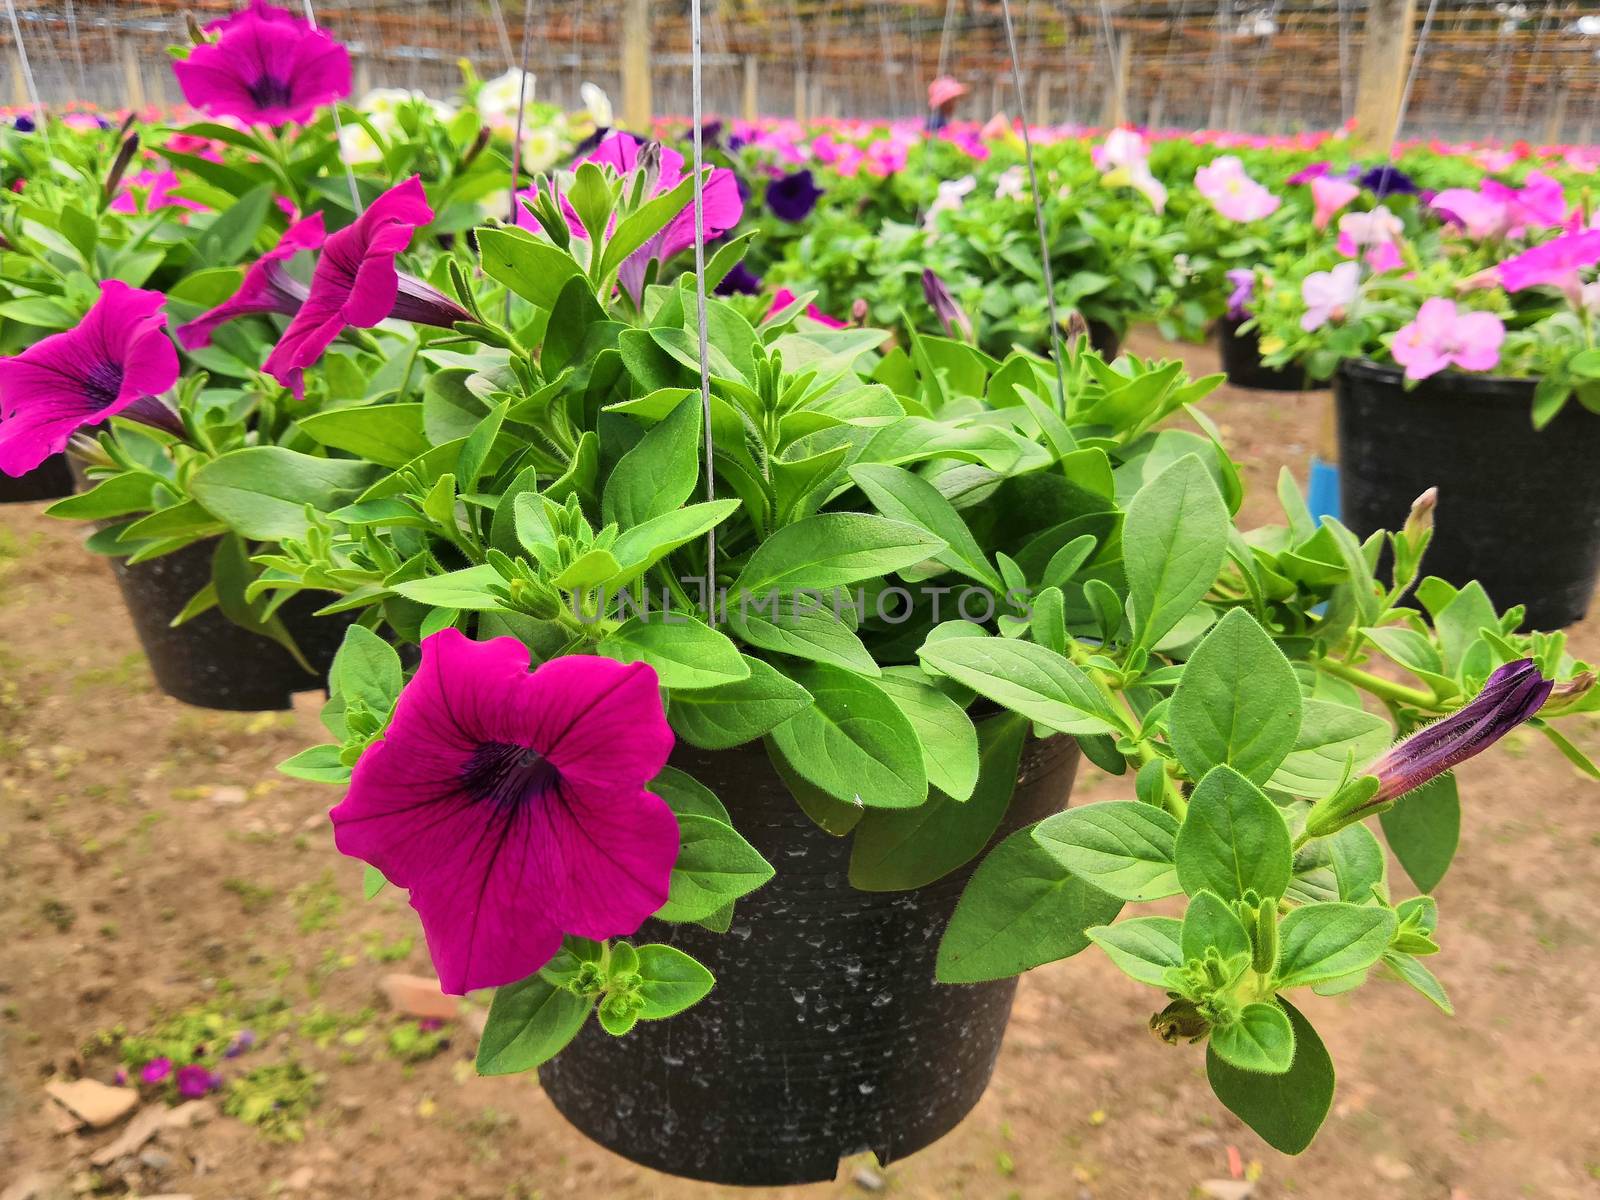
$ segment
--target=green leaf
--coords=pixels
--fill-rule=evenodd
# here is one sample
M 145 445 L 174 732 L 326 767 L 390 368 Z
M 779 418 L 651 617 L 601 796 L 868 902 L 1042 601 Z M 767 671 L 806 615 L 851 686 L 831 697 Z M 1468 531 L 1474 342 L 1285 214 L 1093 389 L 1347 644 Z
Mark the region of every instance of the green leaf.
M 915 731 L 894 701 L 869 680 L 834 666 L 817 663 L 796 669 L 793 677 L 813 696 L 813 704 L 775 728 L 770 736 L 795 772 L 839 801 L 871 807 L 911 808 L 927 800 L 928 783 Z
M 1227 764 L 1256 784 L 1265 784 L 1293 748 L 1300 729 L 1302 701 L 1297 680 L 1288 660 L 1247 611 L 1238 607 L 1228 612 L 1197 646 L 1186 665 L 1175 692 L 1169 716 L 1170 738 L 1177 757 L 1192 779 L 1201 779 L 1218 764 Z
M 1192 896 L 1207 889 L 1228 900 L 1239 900 L 1248 889 L 1263 898 L 1282 898 L 1292 874 L 1291 838 L 1281 813 L 1253 783 L 1225 764 L 1212 769 L 1196 787 L 1175 843 L 1176 870 L 1184 891 Z
M 1110 923 L 1121 909 L 1122 902 L 1087 884 L 1060 866 L 1033 838 L 1031 825 L 1009 836 L 984 858 L 966 887 L 940 943 L 935 976 L 943 983 L 972 983 L 1013 976 L 1038 965 L 1072 956 L 1090 944 L 1086 930 Z
M 1398 922 L 1392 909 L 1333 901 L 1303 905 L 1291 910 L 1279 924 L 1280 955 L 1275 986 L 1283 990 L 1298 986 L 1307 986 L 1364 970 L 1379 960 L 1395 932 Z
M 539 308 L 548 310 L 554 307 L 562 289 L 570 278 L 581 273 L 581 267 L 568 253 L 519 229 L 478 228 L 476 232 L 483 268 L 487 274 Z
M 1107 893 L 1126 901 L 1147 901 L 1177 894 L 1181 890 L 1174 864 L 1174 846 L 1180 823 L 1166 811 L 1138 802 L 1108 802 L 1075 807 L 1041 822 L 1035 829 L 1035 839 L 1066 869 Z
M 383 466 L 400 467 L 429 450 L 430 444 L 423 431 L 422 415 L 423 405 L 419 403 L 391 403 L 357 407 L 325 410 L 298 419 L 299 427 L 319 444 L 343 450 Z
M 328 513 L 350 499 L 374 480 L 378 467 L 364 462 L 319 458 L 275 446 L 255 446 L 227 452 L 201 467 L 190 480 L 190 491 L 202 505 L 241 536 L 255 540 L 280 541 L 286 538 L 304 538 L 308 527 L 304 509 L 307 504 L 319 512 Z
M 328 744 L 311 747 L 278 764 L 276 769 L 281 773 L 294 778 L 315 782 L 348 784 L 352 769 L 341 760 L 341 746 Z
M 1447 1015 L 1454 1015 L 1453 1007 L 1443 986 L 1429 968 L 1412 955 L 1395 951 L 1387 951 L 1381 960 L 1395 976 L 1422 995 Z
M 1117 717 L 1086 675 L 1063 656 L 1034 643 L 995 637 L 962 637 L 926 642 L 917 652 L 923 662 L 1005 708 L 1061 733 L 1095 734 L 1119 731 Z
M 686 773 L 666 766 L 648 786 L 648 790 L 660 796 L 677 815 L 707 817 L 722 824 L 731 826 L 732 820 L 725 806 L 710 790 Z
M 371 900 L 388 885 L 388 881 L 378 869 L 367 865 L 363 872 L 363 900 Z
M 1389 747 L 1394 733 L 1385 718 L 1345 705 L 1317 699 L 1303 699 L 1299 733 L 1292 748 L 1265 785 L 1270 789 L 1309 799 L 1320 799 L 1330 794 L 1344 779 L 1348 764 L 1358 771 L 1372 762 Z
M 1380 813 L 1380 820 L 1387 843 L 1415 885 L 1423 892 L 1431 892 L 1445 876 L 1458 846 L 1461 814 L 1457 785 L 1453 775 L 1441 775 L 1398 800 L 1395 807 Z
M 1254 1002 L 1243 1007 L 1237 1019 L 1225 1025 L 1213 1027 L 1209 1041 L 1209 1050 L 1230 1066 L 1240 1071 L 1271 1075 L 1282 1075 L 1290 1069 L 1295 1056 L 1294 1028 L 1287 1014 L 1272 1002 Z
M 1268 1076 L 1234 1067 L 1208 1046 L 1207 1075 L 1213 1091 L 1222 1103 L 1274 1148 L 1285 1154 L 1299 1154 L 1310 1145 L 1331 1107 L 1335 1083 L 1334 1067 L 1323 1043 L 1304 1016 L 1290 1002 L 1279 1000 L 1291 1024 L 1295 1053 L 1288 1072 Z
M 502 607 L 502 601 L 488 590 L 489 586 L 504 585 L 504 580 L 493 567 L 485 564 L 466 568 L 441 575 L 396 582 L 390 585 L 391 590 L 408 599 L 437 608 L 483 611 Z
M 739 508 L 739 500 L 728 499 L 688 505 L 670 512 L 663 513 L 621 533 L 612 547 L 612 553 L 630 576 L 635 578 L 674 549 L 704 535 Z
M 329 695 L 347 703 L 357 698 L 372 712 L 381 715 L 391 710 L 403 687 L 404 673 L 399 655 L 387 641 L 359 624 L 352 624 L 347 629 L 329 672 Z
M 810 705 L 813 698 L 805 689 L 762 660 L 746 656 L 742 659 L 749 673 L 747 678 L 673 695 L 668 717 L 675 732 L 690 744 L 705 749 L 727 749 L 761 737 Z
M 1159 987 L 1166 987 L 1166 974 L 1170 969 L 1182 967 L 1185 961 L 1180 944 L 1181 921 L 1170 917 L 1156 916 L 1132 918 L 1115 924 L 1095 927 L 1086 931 L 1089 938 L 1103 949 L 1114 965 L 1136 981 Z
M 884 516 L 919 527 L 945 543 L 947 547 L 935 556 L 936 561 L 987 586 L 998 596 L 1005 590 L 1005 585 L 956 509 L 933 485 L 911 472 L 896 466 L 861 464 L 850 469 L 850 475 Z
M 246 192 L 214 218 L 195 241 L 195 257 L 202 262 L 215 266 L 234 264 L 249 251 L 272 205 L 274 190 L 272 185 L 262 184 Z
M 689 955 L 671 946 L 660 944 L 637 946 L 638 962 L 637 971 L 641 978 L 638 995 L 643 1002 L 638 1018 L 649 1020 L 668 1018 L 689 1008 L 709 993 L 714 983 L 713 975 L 707 968 Z
M 98 521 L 151 510 L 155 476 L 140 472 L 118 474 L 103 480 L 87 491 L 61 499 L 45 510 L 47 516 L 69 519 Z
M 701 408 L 698 394 L 683 398 L 667 416 L 649 429 L 635 446 L 622 456 L 605 483 L 602 499 L 603 522 L 618 523 L 624 530 L 678 509 L 690 497 L 699 478 Z
M 1003 821 L 1013 794 L 1023 746 L 1030 728 L 1024 719 L 1007 714 L 987 719 L 976 731 L 979 748 L 977 778 L 969 799 L 961 803 L 942 792 L 933 792 L 926 803 L 910 810 L 875 810 L 866 813 L 855 827 L 849 870 L 850 885 L 865 891 L 897 891 L 923 887 L 962 866 L 979 854 Z
M 864 579 L 880 577 L 922 561 L 944 549 L 944 542 L 907 523 L 868 514 L 830 513 L 809 517 L 781 529 L 755 549 L 734 586 L 737 604 L 744 594 L 760 598 L 776 591 L 785 605 L 800 590 L 830 591 Z
M 1183 917 L 1180 935 L 1181 950 L 1186 960 L 1205 959 L 1207 950 L 1215 950 L 1225 962 L 1249 955 L 1252 948 L 1251 937 L 1233 907 L 1210 891 L 1201 891 L 1193 897 Z
M 926 674 L 916 666 L 888 668 L 875 682 L 894 701 L 911 723 L 916 733 L 929 783 L 952 800 L 963 803 L 971 796 L 979 775 L 979 741 L 975 726 L 965 710 L 931 682 Z
M 700 921 L 767 882 L 775 874 L 772 867 L 732 826 L 704 815 L 679 814 L 680 852 L 671 874 L 668 900 L 656 914 L 659 919 L 672 922 Z
M 1123 556 L 1132 608 L 1136 647 L 1152 647 L 1208 593 L 1226 557 L 1231 518 L 1213 479 L 1197 455 L 1188 453 L 1139 490 L 1129 505 L 1123 526 Z
M 597 653 L 624 663 L 645 662 L 656 671 L 661 686 L 671 689 L 700 689 L 716 687 L 748 678 L 749 668 L 734 643 L 722 633 L 685 614 L 658 611 L 647 615 L 634 616 L 604 637 L 596 647 Z
M 503 986 L 496 991 L 481 1039 L 476 1060 L 477 1072 L 482 1075 L 503 1075 L 529 1070 L 550 1059 L 567 1045 L 578 1032 L 591 1010 L 592 1000 L 550 983 L 537 973 L 520 982 Z

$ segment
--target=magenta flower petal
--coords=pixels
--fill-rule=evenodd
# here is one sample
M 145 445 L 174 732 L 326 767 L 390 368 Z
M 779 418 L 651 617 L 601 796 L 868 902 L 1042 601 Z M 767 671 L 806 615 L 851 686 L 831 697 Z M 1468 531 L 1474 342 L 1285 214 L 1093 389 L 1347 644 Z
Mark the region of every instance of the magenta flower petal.
M 337 848 L 380 869 L 396 885 L 410 889 L 444 992 L 455 994 L 523 979 L 552 958 L 566 933 L 596 939 L 630 934 L 664 902 L 679 843 L 676 818 L 664 802 L 643 789 L 664 765 L 672 745 L 653 669 L 591 656 L 557 658 L 530 674 L 527 648 L 509 637 L 478 644 L 451 628 L 424 640 L 421 666 L 403 691 L 387 733 L 356 764 L 348 794 L 332 812 Z
M 212 26 L 218 41 L 196 45 L 185 60 L 175 62 L 173 68 L 187 102 L 211 115 L 273 125 L 307 121 L 318 107 L 350 95 L 351 79 L 348 51 L 328 34 L 285 11 L 257 1 L 247 10 Z
M 171 1075 L 173 1068 L 172 1060 L 164 1057 L 152 1060 L 144 1065 L 140 1073 L 141 1082 L 152 1085 L 161 1083 Z
M 186 1099 L 198 1099 L 221 1087 L 221 1077 L 200 1064 L 189 1064 L 176 1069 L 176 1085 L 179 1095 Z
M 324 241 L 323 215 L 317 212 L 291 225 L 273 248 L 264 254 L 249 268 L 237 293 L 229 300 L 176 329 L 174 334 L 186 350 L 209 345 L 213 331 L 222 324 L 243 316 L 270 313 L 294 316 L 309 294 L 306 286 L 288 274 L 283 265 L 298 253 L 319 248 Z
M 1500 263 L 1498 268 L 1501 281 L 1507 291 L 1516 292 L 1533 286 L 1550 285 L 1566 289 L 1576 280 L 1578 271 L 1600 262 L 1600 229 L 1562 235 L 1525 251 Z
M 408 245 L 415 229 L 433 219 L 419 177 L 415 176 L 381 194 L 356 222 L 328 237 L 314 271 L 308 295 L 262 368 L 299 396 L 303 394 L 303 368 L 312 365 L 347 326 L 372 327 L 391 314 L 399 292 L 399 273 L 394 259 Z
M 173 413 L 157 402 L 139 403 L 172 387 L 179 369 L 176 351 L 165 332 L 164 297 L 158 292 L 134 289 L 115 279 L 101 284 L 101 297 L 77 327 L 44 338 L 17 356 L 0 359 L 0 470 L 18 477 L 64 448 L 75 431 L 122 413 L 181 434 L 183 429 Z

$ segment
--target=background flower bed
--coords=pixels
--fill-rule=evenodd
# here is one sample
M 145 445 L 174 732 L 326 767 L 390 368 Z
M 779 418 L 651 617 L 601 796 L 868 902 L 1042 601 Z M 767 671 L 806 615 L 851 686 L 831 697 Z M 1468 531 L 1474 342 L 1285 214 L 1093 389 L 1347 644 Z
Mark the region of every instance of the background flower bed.
M 479 1079 L 470 1070 L 475 1036 L 457 1026 L 449 1049 L 415 1064 L 393 1051 L 390 1032 L 402 1027 L 373 986 L 386 970 L 428 970 L 413 918 L 397 895 L 359 901 L 360 865 L 338 857 L 324 835 L 327 789 L 275 776 L 273 765 L 318 736 L 314 701 L 292 715 L 236 716 L 201 713 L 156 696 L 102 564 L 76 550 L 74 528 L 16 508 L 0 512 L 0 909 L 14 925 L 0 1006 L 1 1180 L 40 1169 L 67 1179 L 108 1136 L 55 1136 L 40 1109 L 44 1073 L 69 1065 L 96 1032 L 198 1004 L 240 1010 L 283 996 L 294 1022 L 222 1069 L 226 1077 L 291 1059 L 327 1077 L 300 1144 L 274 1142 L 232 1119 L 219 1119 L 152 1147 L 171 1161 L 144 1189 L 222 1198 L 296 1179 L 309 1195 L 552 1196 L 585 1192 L 635 1200 L 736 1194 L 653 1177 L 591 1146 L 556 1117 L 530 1077 Z M 1238 1147 L 1242 1173 L 1260 1161 L 1259 1200 L 1285 1196 L 1483 1199 L 1527 1193 L 1556 1200 L 1589 1196 L 1600 1140 L 1585 1122 L 1547 1119 L 1591 1082 L 1597 1064 L 1582 1046 L 1600 1011 L 1591 937 L 1569 914 L 1600 886 L 1595 860 L 1559 857 L 1564 830 L 1591 828 L 1589 792 L 1542 738 L 1527 733 L 1461 769 L 1469 805 L 1458 863 L 1439 894 L 1450 915 L 1450 950 L 1438 965 L 1459 1011 L 1452 1021 L 1393 984 L 1346 998 L 1307 998 L 1307 1011 L 1341 1066 L 1337 1105 L 1319 1142 L 1299 1160 L 1277 1157 L 1209 1099 L 1201 1061 L 1130 1033 L 1149 1013 L 1149 993 L 1091 954 L 1026 978 L 994 1086 L 971 1120 L 939 1146 L 888 1170 L 893 1196 L 982 1196 L 1144 1198 L 1151 1178 L 1171 1180 L 1170 1195 L 1230 1175 L 1228 1146 Z M 1273 520 L 1271 486 L 1281 463 L 1299 470 L 1317 429 L 1312 412 L 1224 388 L 1209 403 L 1245 468 L 1248 520 Z M 1078 802 L 1121 799 L 1127 788 L 1084 765 Z M 862 1196 L 850 1164 L 840 1180 L 796 1195 Z M 1592 628 L 1575 629 L 1574 650 L 1588 658 L 1600 648 Z M 1215 369 L 1212 350 L 1183 348 L 1194 371 Z M 1569 730 L 1592 753 L 1600 733 L 1588 719 Z M 1135 331 L 1134 349 L 1152 355 L 1164 348 L 1146 331 Z M 70 633 L 91 623 L 102 635 L 92 644 Z

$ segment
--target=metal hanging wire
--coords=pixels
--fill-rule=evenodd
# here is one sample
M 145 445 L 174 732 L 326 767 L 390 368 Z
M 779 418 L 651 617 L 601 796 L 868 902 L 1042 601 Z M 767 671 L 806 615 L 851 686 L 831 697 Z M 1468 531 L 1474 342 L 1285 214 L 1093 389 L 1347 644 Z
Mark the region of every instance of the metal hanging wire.
M 695 282 L 703 439 L 705 497 L 708 502 L 715 500 L 714 460 L 714 442 L 710 401 L 709 355 L 705 263 L 702 48 L 701 0 L 691 0 L 691 71 L 694 185 L 693 189 Z M 708 623 L 715 627 L 717 606 L 716 585 L 716 537 L 714 528 L 707 533 L 707 552 L 705 590 Z
M 53 155 L 44 108 L 26 47 L 23 40 L 15 0 L 6 0 L 9 19 L 19 63 L 34 112 L 36 127 L 42 139 L 48 156 Z
M 364 212 L 352 165 L 349 161 L 345 149 L 343 133 L 343 124 L 338 111 L 338 103 L 334 102 L 330 109 L 332 116 L 339 159 L 343 165 L 353 209 L 358 217 Z M 314 31 L 319 29 L 311 0 L 303 0 L 303 11 L 309 27 Z M 15 0 L 8 0 L 9 4 Z
M 1040 250 L 1040 259 L 1046 296 L 1052 351 L 1056 371 L 1058 412 L 1064 417 L 1066 412 L 1064 364 L 1050 258 L 1050 250 L 1044 217 L 1040 190 L 1026 114 L 1023 85 L 1010 9 L 1009 0 L 1001 0 L 1001 11 L 1007 40 L 1012 77 L 1019 110 L 1023 115 L 1020 122 Z
M 1439 0 L 1430 0 L 1419 34 L 1403 89 L 1396 116 L 1393 138 L 1390 143 L 1389 158 L 1392 163 L 1396 155 L 1396 150 L 1435 15 Z

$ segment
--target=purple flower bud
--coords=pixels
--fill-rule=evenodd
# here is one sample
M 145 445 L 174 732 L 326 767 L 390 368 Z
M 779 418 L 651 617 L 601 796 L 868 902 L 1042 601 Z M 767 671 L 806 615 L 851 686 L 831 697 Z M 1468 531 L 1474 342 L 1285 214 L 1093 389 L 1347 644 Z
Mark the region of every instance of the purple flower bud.
M 1249 307 L 1254 297 L 1255 285 L 1255 273 L 1253 269 L 1232 269 L 1226 272 L 1226 278 L 1233 289 L 1227 301 L 1227 312 L 1230 319 L 1238 321 L 1249 315 Z
M 974 341 L 974 331 L 969 317 L 956 301 L 940 277 L 931 269 L 925 269 L 922 273 L 922 283 L 925 296 L 948 336 L 960 339 L 970 343 Z
M 1378 777 L 1380 787 L 1368 805 L 1379 805 L 1410 792 L 1485 749 L 1536 714 L 1550 696 L 1554 683 L 1542 676 L 1530 658 L 1501 666 L 1492 673 L 1479 695 L 1461 709 L 1421 729 L 1394 746 L 1361 774 Z
M 256 1043 L 256 1035 L 252 1030 L 246 1029 L 239 1032 L 224 1051 L 224 1058 L 234 1058 L 251 1049 Z

